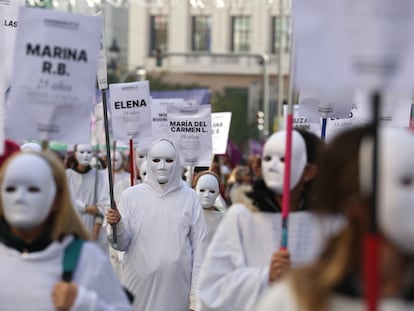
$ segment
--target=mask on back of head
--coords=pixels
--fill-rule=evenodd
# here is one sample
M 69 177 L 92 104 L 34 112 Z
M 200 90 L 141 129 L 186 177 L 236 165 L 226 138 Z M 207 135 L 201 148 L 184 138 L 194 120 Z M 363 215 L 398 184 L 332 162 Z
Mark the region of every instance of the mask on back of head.
M 4 216 L 7 222 L 13 227 L 20 229 L 31 229 L 43 223 L 47 218 L 50 212 L 56 193 L 56 187 L 52 170 L 46 161 L 40 157 L 33 154 L 22 154 L 14 159 L 9 164 L 5 172 L 4 179 L 1 188 L 2 201 Z
M 377 213 L 379 227 L 384 234 L 400 248 L 414 255 L 414 228 L 412 221 L 414 218 L 414 209 L 412 205 L 414 201 L 414 159 L 412 156 L 414 153 L 414 134 L 406 130 L 391 128 L 381 128 L 379 132 L 380 137 L 379 150 L 379 168 L 378 209 Z M 360 181 L 362 192 L 367 195 L 371 194 L 372 184 L 371 180 L 372 172 L 372 157 L 373 143 L 371 139 L 367 138 L 361 143 L 360 158 Z
M 262 172 L 263 178 L 268 188 L 281 195 L 283 191 L 283 187 L 285 164 L 286 136 L 286 131 L 280 131 L 271 135 L 266 142 L 263 148 L 262 161 Z M 305 167 L 307 163 L 306 146 L 304 139 L 297 131 L 292 131 L 292 155 L 291 164 L 290 187 L 291 191 L 299 182 Z

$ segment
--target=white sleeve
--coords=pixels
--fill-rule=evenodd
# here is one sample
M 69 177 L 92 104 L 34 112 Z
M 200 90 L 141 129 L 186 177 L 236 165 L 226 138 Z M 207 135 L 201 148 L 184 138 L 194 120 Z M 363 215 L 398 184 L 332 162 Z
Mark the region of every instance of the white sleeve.
M 230 208 L 228 212 L 220 224 L 207 251 L 206 257 L 201 270 L 199 282 L 197 302 L 197 311 L 229 310 L 246 311 L 252 311 L 264 289 L 268 288 L 269 266 L 257 267 L 248 266 L 245 256 L 246 251 L 239 228 L 239 223 L 238 218 L 240 214 L 236 213 Z
M 105 178 L 107 178 L 106 174 L 107 170 L 98 171 L 100 170 L 97 171 L 97 192 L 96 205 L 102 215 L 105 215 L 107 210 L 111 207 L 110 203 L 109 182 L 106 182 Z
M 301 311 L 295 300 L 290 284 L 289 279 L 286 279 L 282 281 L 277 283 L 264 293 L 257 306 L 254 310 L 257 311 L 276 311 L 274 310 L 283 311 Z
M 88 242 L 83 245 L 82 253 L 77 271 L 74 276 L 74 282 L 78 284 L 78 293 L 71 311 L 131 311 L 133 310 L 127 298 L 125 293 L 115 275 L 109 262 L 103 253 L 93 245 L 93 248 Z M 90 257 L 82 259 L 82 257 Z
M 112 226 L 108 225 L 107 228 L 108 238 L 111 244 L 112 248 L 119 251 L 126 251 L 129 246 L 131 238 L 131 228 L 128 201 L 127 196 L 122 193 L 120 203 L 118 209 L 121 215 L 121 220 L 116 226 L 116 237 L 117 241 L 116 245 L 113 240 L 113 233 Z
M 190 299 L 190 303 L 189 308 L 192 310 L 196 310 L 196 295 L 197 283 L 201 267 L 202 262 L 205 256 L 206 249 L 208 244 L 208 235 L 209 237 L 208 227 L 203 214 L 202 208 L 199 202 L 198 198 L 195 199 L 196 203 L 193 209 L 193 221 L 190 234 L 190 239 L 192 247 L 193 261 L 192 274 L 191 278 Z

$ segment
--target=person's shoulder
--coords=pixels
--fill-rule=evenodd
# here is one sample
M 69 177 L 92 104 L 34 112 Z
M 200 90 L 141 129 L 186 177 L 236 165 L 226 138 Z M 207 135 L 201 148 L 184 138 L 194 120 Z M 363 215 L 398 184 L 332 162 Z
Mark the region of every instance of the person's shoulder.
M 99 263 L 107 263 L 108 259 L 106 254 L 94 243 L 90 241 L 83 241 L 81 253 L 81 260 L 86 264 L 90 262 L 92 264 L 90 265 L 95 265 Z
M 138 192 L 138 194 L 145 190 L 146 187 L 144 183 L 143 185 L 142 183 L 127 188 L 123 191 L 122 195 L 131 196 L 135 196 Z

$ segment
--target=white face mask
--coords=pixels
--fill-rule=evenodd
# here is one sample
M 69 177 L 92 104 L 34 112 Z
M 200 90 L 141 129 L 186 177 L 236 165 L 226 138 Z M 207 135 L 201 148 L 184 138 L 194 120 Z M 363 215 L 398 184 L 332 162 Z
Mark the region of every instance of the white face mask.
M 77 149 L 75 153 L 76 160 L 83 166 L 88 166 L 91 160 L 93 155 L 92 151 L 92 147 L 89 145 L 83 144 L 79 144 L 76 149 Z
M 145 177 L 147 173 L 147 162 L 145 159 L 141 165 L 139 169 L 140 176 L 142 181 L 144 181 Z
M 203 208 L 208 208 L 212 206 L 215 202 L 215 201 L 219 194 L 219 185 L 217 180 L 213 175 L 209 174 L 205 174 L 198 179 L 196 187 L 196 191 L 199 197 L 200 201 L 201 204 Z
M 414 214 L 414 160 L 412 155 L 414 154 L 414 134 L 406 130 L 389 128 L 385 128 L 380 130 L 381 137 L 379 154 L 380 158 L 378 211 L 378 222 L 381 230 L 392 242 L 405 251 L 414 254 L 414 228 L 413 224 Z M 361 147 L 361 160 L 360 166 L 361 174 L 361 188 L 369 193 L 371 181 L 367 176 L 371 176 L 372 156 L 372 141 L 364 141 Z M 364 157 L 362 153 L 366 153 Z
M 13 227 L 23 230 L 31 229 L 43 223 L 47 218 L 50 212 L 56 193 L 56 187 L 52 171 L 47 162 L 38 156 L 31 154 L 23 154 L 13 160 L 9 165 L 6 170 L 3 182 L 1 186 L 1 193 L 4 216 L 7 222 Z
M 118 151 L 116 151 L 114 155 L 113 164 L 115 172 L 116 171 L 120 170 L 122 166 L 123 162 L 122 156 L 120 152 Z
M 149 166 L 158 183 L 162 184 L 166 184 L 169 180 L 173 172 L 175 166 L 176 152 L 173 146 L 168 141 L 162 140 L 153 145 L 149 153 Z
M 286 133 L 285 131 L 280 131 L 271 135 L 266 142 L 263 149 L 262 162 L 262 172 L 263 178 L 268 188 L 281 195 L 283 191 L 283 186 L 285 163 Z M 293 130 L 292 135 L 292 155 L 291 164 L 290 187 L 291 191 L 299 182 L 307 162 L 306 149 L 305 141 L 299 133 Z
M 135 148 L 135 154 L 136 166 L 139 170 L 141 166 L 144 161 L 147 161 L 147 156 L 148 150 L 142 149 Z

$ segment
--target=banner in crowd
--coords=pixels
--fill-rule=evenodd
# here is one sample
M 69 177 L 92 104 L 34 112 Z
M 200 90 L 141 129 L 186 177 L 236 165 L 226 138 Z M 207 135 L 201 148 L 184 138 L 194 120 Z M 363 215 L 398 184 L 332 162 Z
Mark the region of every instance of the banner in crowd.
M 152 124 L 151 119 L 151 101 L 149 93 L 149 81 L 141 81 L 137 82 L 110 84 L 110 106 L 112 125 L 113 139 L 123 141 L 136 140 L 145 137 L 151 137 L 151 128 Z
M 182 107 L 185 106 L 184 99 L 178 98 L 152 98 L 151 108 L 152 120 L 152 137 L 155 139 L 164 137 L 168 136 L 169 129 L 168 125 L 167 112 L 167 107 L 172 106 Z
M 19 25 L 16 41 L 16 46 L 9 106 L 7 110 L 6 131 L 7 137 L 20 141 L 27 139 L 39 139 L 44 141 L 57 140 L 72 143 L 89 143 L 91 104 L 96 82 L 99 42 L 101 31 L 101 17 L 76 14 L 42 9 L 28 8 L 20 8 Z
M 414 25 L 414 3 L 409 0 L 398 0 L 394 1 L 384 0 L 369 1 L 349 0 L 345 1 L 339 0 L 297 0 L 293 7 L 294 32 L 296 60 L 296 87 L 319 91 L 324 90 L 334 94 L 339 90 L 353 90 L 359 88 L 370 92 L 374 90 L 388 89 L 409 91 L 413 89 L 412 73 L 414 68 L 414 42 L 411 38 Z
M 169 131 L 169 138 L 176 142 L 181 156 L 182 164 L 185 166 L 210 166 L 212 158 L 212 143 L 211 110 L 211 105 L 198 105 L 191 107 L 179 107 L 171 106 L 167 107 L 167 115 Z
M 226 154 L 227 144 L 228 139 L 232 113 L 230 112 L 219 112 L 211 114 L 212 130 L 212 146 L 213 154 L 220 155 Z

